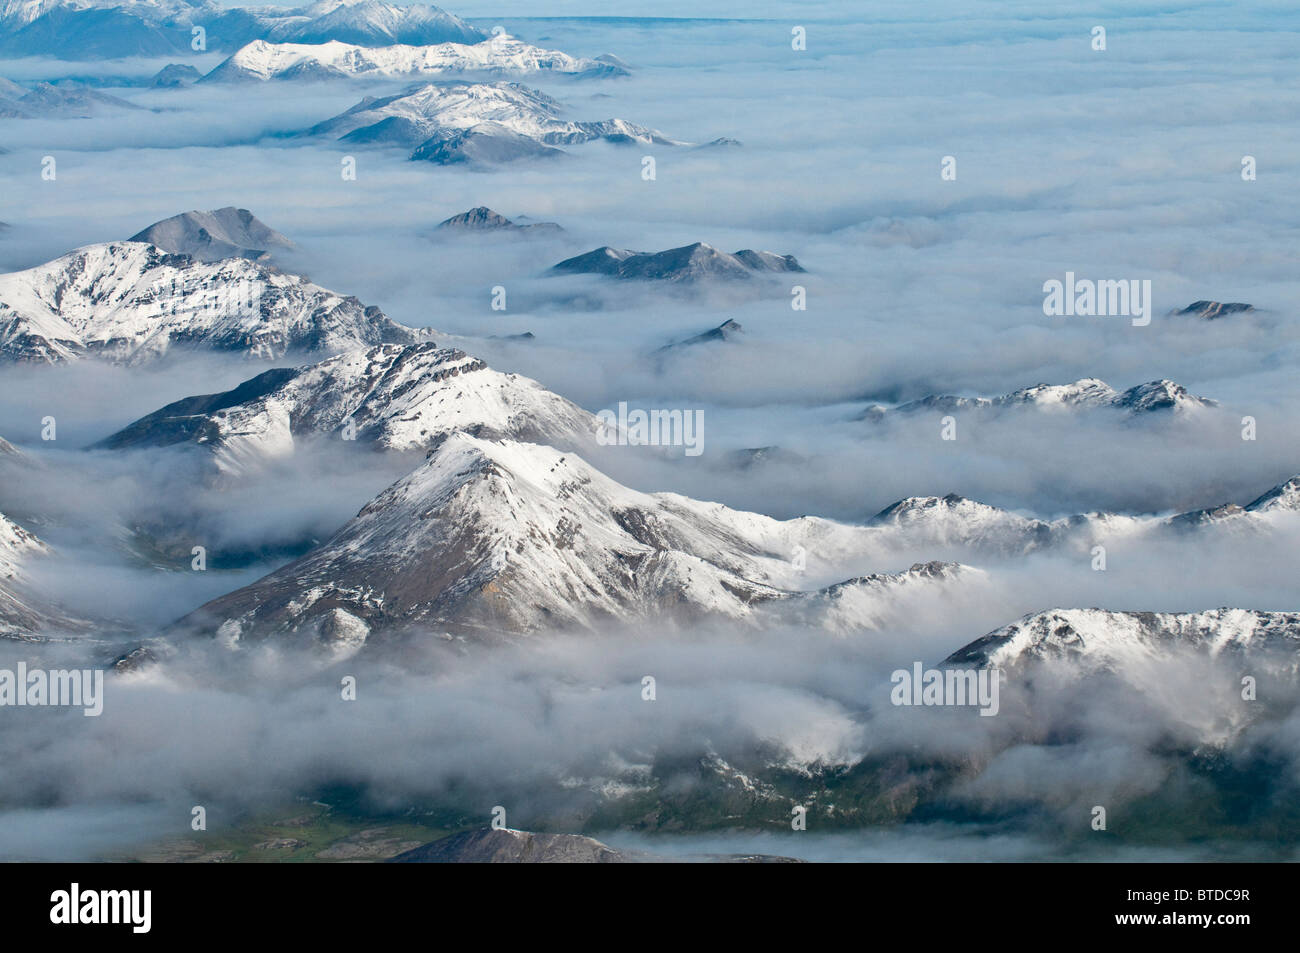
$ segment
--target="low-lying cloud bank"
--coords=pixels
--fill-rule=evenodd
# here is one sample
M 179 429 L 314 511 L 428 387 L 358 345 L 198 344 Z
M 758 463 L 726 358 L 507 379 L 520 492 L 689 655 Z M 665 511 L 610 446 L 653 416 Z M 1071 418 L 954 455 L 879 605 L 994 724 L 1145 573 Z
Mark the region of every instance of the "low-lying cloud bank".
M 1068 667 L 1006 673 L 996 717 L 981 717 L 976 708 L 900 707 L 891 703 L 893 669 L 940 661 L 917 646 L 966 637 L 933 630 L 844 639 L 800 630 L 749 636 L 715 630 L 674 637 L 647 631 L 537 640 L 487 650 L 431 634 L 392 656 L 335 664 L 270 648 L 231 653 L 207 642 L 190 643 L 162 664 L 108 679 L 102 716 L 89 718 L 72 709 L 8 709 L 20 729 L 0 733 L 0 755 L 11 767 L 0 781 L 0 854 L 69 858 L 186 834 L 194 804 L 207 807 L 211 831 L 302 797 L 350 796 L 357 812 L 430 813 L 454 823 L 485 823 L 494 805 L 506 806 L 512 827 L 597 830 L 789 832 L 792 806 L 804 805 L 812 831 L 878 828 L 897 832 L 896 856 L 907 856 L 906 839 L 931 822 L 994 825 L 1004 837 L 1048 844 L 1058 858 L 1111 837 L 1117 850 L 1182 849 L 1200 836 L 1267 842 L 1293 817 L 1300 762 L 1293 676 L 1261 677 L 1258 702 L 1242 701 L 1236 665 L 1182 652 L 1115 674 L 1080 678 Z M 2 667 L 81 665 L 66 649 L 2 645 Z M 1091 828 L 1096 806 L 1107 808 L 1106 833 Z M 345 676 L 355 679 L 355 700 L 345 700 Z

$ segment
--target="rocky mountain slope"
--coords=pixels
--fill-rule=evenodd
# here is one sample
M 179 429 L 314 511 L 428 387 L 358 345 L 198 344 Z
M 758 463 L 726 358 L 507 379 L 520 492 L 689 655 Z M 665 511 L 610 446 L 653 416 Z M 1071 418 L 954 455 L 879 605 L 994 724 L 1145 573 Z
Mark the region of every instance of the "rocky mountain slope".
M 1255 310 L 1252 305 L 1242 302 L 1222 302 L 1206 300 L 1199 300 L 1174 313 L 1181 316 L 1190 316 L 1206 320 L 1216 320 L 1237 315 L 1250 313 Z
M 369 79 L 468 74 L 503 76 L 525 76 L 542 73 L 579 77 L 605 77 L 622 75 L 627 71 L 595 60 L 573 57 L 559 51 L 542 49 L 512 38 L 499 37 L 474 44 L 452 43 L 366 47 L 335 40 L 313 43 L 274 43 L 258 39 L 244 46 L 202 78 L 204 83 L 361 77 Z
M 563 154 L 559 147 L 599 140 L 647 144 L 684 145 L 655 130 L 617 118 L 595 121 L 575 121 L 564 118 L 562 105 L 552 97 L 515 82 L 477 83 L 442 82 L 414 86 L 398 94 L 380 98 L 366 97 L 343 113 L 310 127 L 306 134 L 333 138 L 349 144 L 397 145 L 415 150 L 411 158 L 446 162 L 448 158 L 473 148 L 488 158 L 488 149 L 497 152 L 496 161 L 530 156 Z
M 522 223 L 513 221 L 486 207 L 480 206 L 446 219 L 437 226 L 438 230 L 481 232 L 507 231 L 512 232 L 531 230 L 535 232 L 559 232 L 564 230 L 558 224 L 550 222 L 534 222 Z
M 458 433 L 445 440 L 424 465 L 383 492 L 320 548 L 249 586 L 208 603 L 181 623 L 235 644 L 276 636 L 314 640 L 342 652 L 357 650 L 372 632 L 407 628 L 481 634 L 590 629 L 600 624 L 655 621 L 669 625 L 725 619 L 758 626 L 818 615 L 819 609 L 834 606 L 840 630 L 869 629 L 889 618 L 895 597 L 935 599 L 966 569 L 954 566 L 918 566 L 903 573 L 850 580 L 834 591 L 801 592 L 802 569 L 792 557 L 799 546 L 848 559 L 872 548 L 874 531 L 814 518 L 781 521 L 671 494 L 645 494 L 617 484 L 573 454 L 534 444 L 484 441 Z
M 50 546 L 0 512 L 0 638 L 24 640 L 36 639 L 55 632 L 69 633 L 85 630 L 87 623 L 66 613 L 40 594 L 33 585 L 29 573 L 34 562 L 50 555 Z
M 272 369 L 224 393 L 185 398 L 144 417 L 103 441 L 101 446 L 118 449 L 189 444 L 209 451 L 222 471 L 238 471 L 293 452 L 296 441 L 310 435 L 331 435 L 388 450 L 430 448 L 455 431 L 487 438 L 535 441 L 561 447 L 592 446 L 600 422 L 592 415 L 525 377 L 497 372 L 462 351 L 428 342 L 414 345 L 384 345 L 349 352 L 309 366 Z
M 744 333 L 743 326 L 731 318 L 716 327 L 709 330 L 678 341 L 673 342 L 657 349 L 655 353 L 662 356 L 682 349 L 710 343 L 734 341 L 742 337 Z
M 94 357 L 125 364 L 143 364 L 180 349 L 217 351 L 270 360 L 297 353 L 321 354 L 381 343 L 413 343 L 428 339 L 428 333 L 398 325 L 376 308 L 318 286 L 304 278 L 283 273 L 243 258 L 204 263 L 184 255 L 172 255 L 146 243 L 117 242 L 88 246 L 35 268 L 0 276 L 0 361 L 51 363 Z

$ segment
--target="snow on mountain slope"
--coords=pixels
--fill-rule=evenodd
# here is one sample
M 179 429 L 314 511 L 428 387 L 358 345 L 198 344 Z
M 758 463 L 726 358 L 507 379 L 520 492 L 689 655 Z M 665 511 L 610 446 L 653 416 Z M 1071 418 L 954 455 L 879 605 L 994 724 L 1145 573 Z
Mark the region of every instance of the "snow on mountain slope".
M 1245 505 L 1230 502 L 1178 515 L 1167 521 L 1169 526 L 1183 530 L 1196 530 L 1210 527 L 1248 533 L 1265 532 L 1282 521 L 1290 521 L 1300 509 L 1300 476 L 1296 476 L 1266 492 Z
M 301 22 L 290 18 L 272 28 L 269 39 L 284 42 L 317 44 L 336 41 L 363 46 L 424 45 L 449 42 L 475 44 L 487 38 L 483 32 L 435 6 L 418 4 L 402 6 L 371 0 L 325 0 L 293 12 L 306 17 Z
M 331 353 L 376 343 L 413 343 L 427 338 L 427 333 L 399 326 L 376 308 L 242 258 L 202 264 L 187 256 L 167 254 L 146 243 L 119 242 L 87 246 L 47 264 L 0 276 L 0 360 L 53 363 L 93 356 L 119 363 L 138 364 L 161 357 L 177 347 L 221 351 L 259 358 L 279 358 L 288 353 Z
M 944 497 L 914 497 L 899 501 L 877 514 L 872 521 L 874 525 L 891 528 L 900 538 L 930 545 L 990 548 L 1018 552 L 1028 552 L 1057 542 L 1061 526 L 1040 520 L 1025 517 L 950 493 Z
M 654 253 L 637 252 L 605 246 L 560 262 L 551 269 L 552 273 L 598 274 L 621 279 L 664 280 L 678 282 L 689 282 L 714 278 L 747 279 L 759 273 L 805 272 L 793 256 L 743 249 L 733 254 L 724 253 L 702 241 L 690 245 Z
M 15 578 L 20 571 L 21 564 L 33 555 L 46 555 L 49 551 L 48 546 L 34 535 L 0 513 L 0 577 L 7 580 Z
M 30 90 L 7 81 L 0 82 L 0 118 L 18 119 L 85 118 L 113 109 L 137 110 L 141 108 L 126 100 L 72 83 L 53 84 L 46 82 L 38 83 Z
M 267 226 L 246 209 L 226 207 L 210 211 L 190 211 L 156 222 L 130 238 L 129 241 L 152 244 L 166 252 L 188 255 L 202 262 L 212 262 L 234 257 L 258 261 L 269 261 L 272 248 L 292 249 L 295 244 L 283 235 Z
M 872 518 L 870 525 L 890 531 L 885 538 L 897 545 L 933 548 L 969 548 L 1011 556 L 1059 546 L 1081 549 L 1122 539 L 1196 530 L 1266 533 L 1281 520 L 1290 520 L 1300 509 L 1300 476 L 1296 476 L 1245 505 L 1230 503 L 1170 516 L 1137 516 L 1099 512 L 1076 515 L 1049 521 L 1024 516 L 954 494 L 943 497 L 913 497 L 896 502 Z
M 551 97 L 518 83 L 499 82 L 495 83 L 428 83 L 413 87 L 395 95 L 380 98 L 366 97 L 346 111 L 311 128 L 309 134 L 342 138 L 386 120 L 403 120 L 411 124 L 411 134 L 403 142 L 414 144 L 426 138 L 439 128 L 469 128 L 482 122 L 495 121 L 510 125 L 518 131 L 540 136 L 547 124 L 557 120 L 561 112 L 561 104 Z
M 345 77 L 386 78 L 473 73 L 507 76 L 521 76 L 543 73 L 585 77 L 622 75 L 625 71 L 608 64 L 535 47 L 512 38 L 500 37 L 474 44 L 446 43 L 423 46 L 402 45 L 367 47 L 336 41 L 320 43 L 272 43 L 258 39 L 244 46 L 204 77 L 202 82 L 265 81 L 275 79 Z
M 3 0 L 0 4 L 0 23 L 7 25 L 24 25 L 31 22 L 46 13 L 51 9 L 66 2 L 66 0 Z
M 86 623 L 67 615 L 34 592 L 27 570 L 33 561 L 50 555 L 50 548 L 37 537 L 0 513 L 0 638 L 28 640 L 52 630 L 72 631 L 84 628 Z
M 427 45 L 452 42 L 475 44 L 487 39 L 484 33 L 436 7 L 422 4 L 399 6 L 372 0 L 328 0 L 297 9 L 270 7 L 233 7 L 218 3 L 181 0 L 6 0 L 0 7 L 0 56 L 50 56 L 62 59 L 163 55 L 189 51 L 193 26 L 203 26 L 209 50 L 233 50 L 258 39 L 282 42 L 319 43 L 338 40 L 370 48 L 397 44 Z
M 412 158 L 446 162 L 451 150 L 464 151 L 464 139 L 477 140 L 482 151 L 492 147 L 518 156 L 561 153 L 556 147 L 598 140 L 669 145 L 685 145 L 655 130 L 618 119 L 594 121 L 573 121 L 562 118 L 563 107 L 557 100 L 515 82 L 477 83 L 442 82 L 414 86 L 398 94 L 381 98 L 367 97 L 343 113 L 315 125 L 305 134 L 333 137 L 349 143 L 398 145 L 415 149 Z
M 851 551 L 872 546 L 871 530 L 807 518 L 784 522 L 670 494 L 645 494 L 620 485 L 569 452 L 514 441 L 488 442 L 458 433 L 448 438 L 424 465 L 383 492 L 319 549 L 252 584 L 209 603 L 181 622 L 235 643 L 291 634 L 324 643 L 344 653 L 359 649 L 371 632 L 412 627 L 472 633 L 589 629 L 605 623 L 731 620 L 758 626 L 787 619 L 782 602 L 807 599 L 796 590 L 801 575 L 789 557 L 797 545 Z M 851 581 L 853 600 L 839 599 L 836 625 L 844 630 L 868 628 L 889 617 L 893 589 L 902 582 L 932 599 L 963 570 L 955 569 Z M 795 611 L 803 618 L 815 617 L 815 605 L 804 600 Z
M 917 564 L 902 572 L 878 573 L 847 580 L 819 590 L 799 594 L 772 605 L 779 617 L 787 621 L 844 635 L 869 629 L 882 629 L 899 619 L 904 608 L 913 605 L 931 608 L 950 586 L 969 583 L 980 574 L 980 570 L 950 562 L 931 561 Z
M 456 431 L 492 439 L 509 438 L 540 442 L 559 447 L 592 446 L 600 422 L 592 415 L 525 377 L 497 372 L 462 351 L 428 342 L 409 346 L 385 345 L 346 353 L 310 366 L 270 370 L 226 393 L 186 398 L 154 412 L 103 441 L 101 446 L 115 449 L 191 444 L 211 450 L 220 469 L 229 473 L 293 452 L 296 440 L 311 434 L 335 434 L 384 449 L 403 450 L 431 447 Z
M 1245 510 L 1252 513 L 1261 513 L 1268 514 L 1300 511 L 1300 476 L 1296 476 L 1266 492 L 1250 503 L 1246 505 Z
M 480 166 L 497 164 L 525 159 L 555 159 L 565 156 L 564 151 L 545 144 L 496 122 L 484 122 L 467 129 L 438 131 L 414 150 L 409 158 L 414 161 L 425 161 L 441 165 L 466 164 Z
M 1034 613 L 989 634 L 953 653 L 945 662 L 1004 668 L 1034 662 L 1071 662 L 1079 671 L 1136 669 L 1168 658 L 1177 650 L 1192 650 L 1212 657 L 1234 657 L 1271 663 L 1271 671 L 1300 672 L 1300 612 L 1273 612 L 1224 608 L 1194 613 L 1123 612 L 1098 609 L 1058 609 Z
M 1167 379 L 1161 379 L 1132 387 L 1119 395 L 1112 404 L 1116 407 L 1134 413 L 1143 413 L 1170 410 L 1176 413 L 1185 413 L 1205 408 L 1218 406 L 1217 402 L 1191 394 L 1182 386 Z
M 34 632 L 41 627 L 41 614 L 21 593 L 25 579 L 23 572 L 24 564 L 30 559 L 48 554 L 48 547 L 36 537 L 0 513 L 0 637 L 11 637 Z
M 892 414 L 911 414 L 921 412 L 950 413 L 964 411 L 993 412 L 1024 408 L 1052 412 L 1105 408 L 1138 415 L 1159 411 L 1172 411 L 1180 415 L 1217 406 L 1217 402 L 1191 394 L 1183 386 L 1166 379 L 1145 383 L 1120 392 L 1099 379 L 1085 378 L 1069 384 L 1057 385 L 1039 384 L 996 397 L 965 397 L 949 395 L 932 395 L 889 408 L 876 404 L 867 407 L 857 418 L 878 421 Z
M 168 55 L 190 50 L 190 21 L 194 9 L 191 5 L 154 2 L 93 3 L 76 0 L 36 5 L 14 17 L 0 20 L 0 57 L 46 56 L 66 60 Z M 233 11 L 222 18 L 224 25 L 232 26 L 243 17 Z M 204 16 L 204 23 L 214 24 L 214 19 Z M 221 36 L 221 31 L 214 31 L 214 38 Z

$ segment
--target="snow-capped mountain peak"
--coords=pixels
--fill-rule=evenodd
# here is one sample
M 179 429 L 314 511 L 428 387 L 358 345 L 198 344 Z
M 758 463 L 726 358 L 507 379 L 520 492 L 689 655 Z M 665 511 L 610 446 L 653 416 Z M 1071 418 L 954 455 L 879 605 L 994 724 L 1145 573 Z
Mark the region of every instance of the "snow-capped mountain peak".
M 1181 413 L 1205 408 L 1218 406 L 1217 402 L 1191 394 L 1185 387 L 1167 379 L 1161 379 L 1132 387 L 1116 397 L 1113 402 L 1115 406 L 1136 413 L 1170 410 Z
M 518 76 L 546 73 L 574 76 L 613 76 L 625 72 L 608 64 L 535 47 L 512 38 L 497 38 L 473 44 L 447 43 L 426 46 L 398 45 L 368 47 L 335 40 L 313 43 L 274 43 L 260 38 L 245 45 L 203 78 L 203 82 L 262 81 L 277 79 L 368 77 L 392 78 L 473 73 Z
M 348 352 L 309 366 L 270 370 L 223 394 L 185 398 L 144 417 L 103 441 L 101 445 L 111 449 L 189 444 L 207 449 L 224 472 L 237 472 L 292 453 L 298 440 L 311 436 L 334 435 L 379 449 L 400 451 L 434 447 L 451 433 L 462 432 L 495 439 L 506 438 L 541 441 L 560 447 L 591 446 L 600 423 L 595 417 L 523 376 L 498 372 L 462 351 L 428 342 L 414 345 L 384 345 Z
M 941 497 L 916 497 L 904 499 L 884 509 L 871 520 L 872 525 L 890 528 L 900 537 L 909 537 L 936 546 L 973 546 L 1001 548 L 1006 547 L 1019 551 L 1036 548 L 1051 541 L 1052 525 L 1040 520 L 1025 517 L 954 494 Z
M 1176 650 L 1193 650 L 1213 657 L 1228 653 L 1272 656 L 1275 662 L 1294 672 L 1300 663 L 1300 613 L 1224 608 L 1188 613 L 1132 612 L 1095 609 L 1057 609 L 1034 613 L 989 634 L 953 653 L 945 662 L 1007 668 L 1035 662 L 1072 662 L 1079 671 L 1134 668 L 1171 657 Z
M 119 363 L 145 363 L 180 348 L 222 351 L 260 358 L 278 358 L 290 353 L 332 353 L 376 343 L 414 343 L 427 338 L 427 332 L 404 328 L 376 308 L 255 262 L 235 257 L 205 264 L 185 255 L 167 254 L 152 245 L 133 241 L 89 245 L 44 265 L 0 276 L 0 360 L 54 364 L 91 355 Z
M 276 38 L 302 43 L 343 42 L 366 46 L 409 44 L 416 45 L 439 42 L 478 43 L 487 37 L 484 33 L 436 6 L 417 4 L 399 6 L 375 0 L 322 0 L 298 11 L 307 18 L 306 22 L 290 23 L 273 32 Z
M 380 494 L 332 539 L 295 563 L 202 608 L 184 622 L 233 642 L 296 634 L 356 648 L 372 630 L 407 628 L 492 633 L 593 628 L 608 623 L 729 621 L 755 625 L 808 621 L 834 611 L 837 630 L 867 630 L 889 617 L 895 592 L 922 593 L 931 601 L 960 571 L 916 568 L 900 574 L 868 576 L 841 584 L 840 594 L 798 590 L 801 572 L 789 558 L 797 545 L 843 554 L 872 552 L 877 535 L 870 529 L 806 518 L 784 522 L 672 494 L 646 494 L 620 485 L 571 453 L 529 443 L 481 440 L 459 432 L 447 438 L 421 467 Z
M 1273 488 L 1245 506 L 1246 511 L 1256 513 L 1294 512 L 1300 511 L 1300 474 Z
M 1116 392 L 1105 382 L 1095 378 L 1084 378 L 1068 384 L 1052 385 L 1042 383 L 1015 391 L 1003 398 L 1006 404 L 1027 403 L 1042 407 L 1054 405 L 1061 405 L 1066 407 L 1103 405 L 1112 402 L 1116 396 Z
M 344 112 L 307 129 L 306 135 L 328 136 L 348 143 L 401 145 L 415 150 L 411 158 L 457 161 L 445 155 L 448 141 L 457 137 L 496 141 L 507 159 L 512 154 L 560 154 L 558 147 L 600 140 L 649 144 L 686 145 L 655 130 L 620 119 L 581 121 L 563 119 L 561 103 L 547 95 L 516 82 L 434 82 L 413 86 L 398 94 L 381 98 L 366 97 Z
M 487 38 L 483 32 L 437 7 L 424 4 L 398 5 L 372 0 L 330 0 L 295 9 L 276 7 L 234 7 L 201 0 L 4 0 L 0 5 L 0 56 L 51 56 L 64 59 L 118 58 L 128 56 L 159 56 L 189 53 L 192 27 L 203 26 L 210 49 L 230 51 L 254 40 L 288 43 L 320 44 L 337 40 L 362 47 L 381 47 L 399 44 L 415 46 L 449 43 L 477 45 Z
M 869 406 L 857 418 L 879 421 L 893 414 L 966 411 L 993 412 L 1022 409 L 1050 412 L 1064 412 L 1103 409 L 1118 410 L 1135 417 L 1167 410 L 1180 415 L 1218 406 L 1217 402 L 1191 394 L 1185 387 L 1167 378 L 1144 383 L 1119 392 L 1104 381 L 1094 378 L 1083 378 L 1071 383 L 1055 385 L 1042 383 L 993 397 L 974 397 L 934 394 L 889 408 L 876 404 Z

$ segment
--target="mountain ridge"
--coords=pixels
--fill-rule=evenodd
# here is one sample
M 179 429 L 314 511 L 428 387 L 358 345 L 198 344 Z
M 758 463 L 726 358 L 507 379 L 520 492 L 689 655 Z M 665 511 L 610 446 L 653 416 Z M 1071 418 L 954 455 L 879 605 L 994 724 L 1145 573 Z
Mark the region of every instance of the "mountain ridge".
M 550 269 L 550 274 L 596 274 L 624 280 L 664 280 L 674 282 L 692 282 L 711 279 L 748 279 L 759 273 L 805 272 L 803 268 L 793 256 L 743 249 L 733 254 L 724 253 L 703 242 L 696 242 L 688 245 L 653 253 L 640 252 L 604 246 L 560 262 Z
M 330 353 L 377 343 L 416 343 L 429 338 L 429 332 L 398 325 L 377 308 L 316 285 L 306 279 L 240 257 L 205 263 L 139 242 L 112 242 L 82 247 L 58 259 L 23 271 L 0 275 L 0 362 L 58 363 L 92 357 L 123 364 L 141 364 L 156 360 L 177 348 L 234 353 L 253 358 L 277 358 L 296 353 Z
M 483 438 L 531 440 L 568 448 L 594 445 L 598 419 L 526 377 L 498 372 L 463 351 L 426 342 L 409 345 L 382 345 L 347 352 L 307 366 L 271 369 L 223 393 L 182 398 L 134 422 L 96 445 L 106 450 L 191 445 L 211 451 L 219 470 L 232 473 L 293 452 L 295 442 L 311 435 L 338 435 L 378 449 L 402 451 L 433 448 L 453 432 L 466 432 Z
M 877 627 L 891 617 L 894 593 L 933 600 L 949 583 L 978 571 L 948 564 L 918 565 L 899 573 L 876 573 L 845 581 L 837 593 L 798 589 L 803 570 L 791 559 L 797 545 L 844 553 L 867 553 L 875 539 L 871 530 L 808 517 L 784 522 L 668 493 L 646 494 L 621 486 L 573 454 L 534 444 L 481 440 L 459 433 L 447 437 L 422 466 L 378 495 L 328 541 L 298 561 L 198 609 L 177 625 L 213 633 L 231 645 L 272 637 L 299 637 L 349 652 L 358 650 L 374 632 L 419 628 L 477 635 L 592 629 L 600 625 L 645 622 L 728 621 L 760 626 L 816 617 L 830 606 L 840 611 L 835 624 L 842 631 Z

